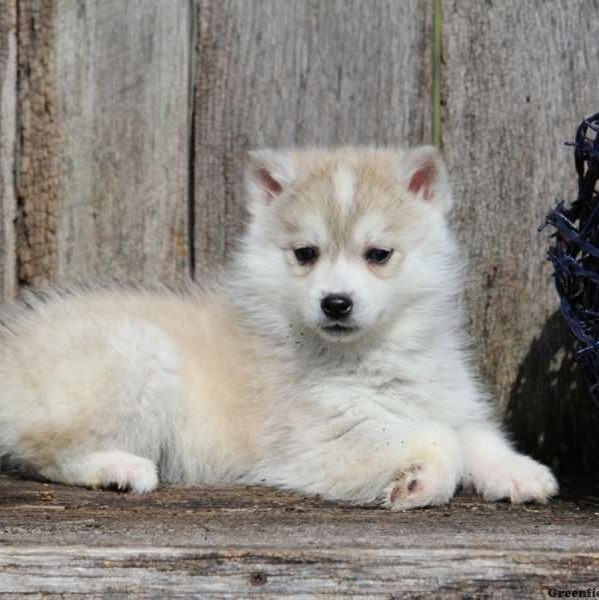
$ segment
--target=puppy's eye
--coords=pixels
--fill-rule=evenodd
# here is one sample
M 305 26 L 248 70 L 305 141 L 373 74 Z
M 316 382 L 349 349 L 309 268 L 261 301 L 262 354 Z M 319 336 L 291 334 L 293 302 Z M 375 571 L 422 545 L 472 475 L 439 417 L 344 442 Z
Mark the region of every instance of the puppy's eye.
M 370 248 L 365 252 L 364 257 L 367 262 L 380 265 L 385 264 L 390 258 L 393 253 L 393 250 L 390 250 L 378 248 Z
M 294 249 L 294 253 L 296 258 L 299 263 L 303 265 L 313 263 L 317 260 L 318 256 L 318 249 L 315 247 L 307 246 Z

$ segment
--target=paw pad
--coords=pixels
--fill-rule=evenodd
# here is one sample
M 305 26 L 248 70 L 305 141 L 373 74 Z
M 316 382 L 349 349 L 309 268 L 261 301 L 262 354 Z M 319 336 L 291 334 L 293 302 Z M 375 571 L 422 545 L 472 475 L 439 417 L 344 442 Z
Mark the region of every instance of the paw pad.
M 447 503 L 455 491 L 456 483 L 456 478 L 453 473 L 445 472 L 440 467 L 426 466 L 419 463 L 413 463 L 408 468 L 399 472 L 386 489 L 383 501 L 384 505 L 392 509 L 401 511 L 424 506 Z

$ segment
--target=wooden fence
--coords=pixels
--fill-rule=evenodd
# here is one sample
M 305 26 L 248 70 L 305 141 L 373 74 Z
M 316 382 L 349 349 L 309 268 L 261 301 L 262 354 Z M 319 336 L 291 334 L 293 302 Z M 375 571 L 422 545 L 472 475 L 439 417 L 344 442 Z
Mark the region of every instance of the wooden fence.
M 307 144 L 374 143 L 391 145 L 432 141 L 433 89 L 440 84 L 440 139 L 451 170 L 457 201 L 454 222 L 471 264 L 467 293 L 469 321 L 483 372 L 522 445 L 563 468 L 590 467 L 599 423 L 579 385 L 546 261 L 547 237 L 536 232 L 556 196 L 573 197 L 575 182 L 570 150 L 563 145 L 582 116 L 599 109 L 599 3 L 595 0 L 442 0 L 440 13 L 432 0 L 0 0 L 0 298 L 14 298 L 20 289 L 84 279 L 163 280 L 176 282 L 189 273 L 196 276 L 227 257 L 243 219 L 240 183 L 242 154 L 248 147 Z M 433 69 L 435 25 L 441 26 L 442 62 Z

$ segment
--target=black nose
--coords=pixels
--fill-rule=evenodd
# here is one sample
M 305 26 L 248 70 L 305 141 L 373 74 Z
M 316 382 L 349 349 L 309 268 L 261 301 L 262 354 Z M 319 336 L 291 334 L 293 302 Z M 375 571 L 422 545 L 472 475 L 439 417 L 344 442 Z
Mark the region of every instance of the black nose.
M 351 313 L 353 306 L 353 302 L 348 296 L 331 294 L 323 298 L 321 302 L 321 308 L 325 315 L 331 319 L 338 320 L 346 319 Z

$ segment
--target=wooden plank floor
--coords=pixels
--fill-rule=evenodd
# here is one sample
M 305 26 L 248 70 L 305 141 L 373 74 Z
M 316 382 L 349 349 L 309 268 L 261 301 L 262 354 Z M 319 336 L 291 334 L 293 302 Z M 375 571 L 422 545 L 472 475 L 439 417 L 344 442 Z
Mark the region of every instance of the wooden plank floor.
M 351 507 L 261 488 L 182 488 L 165 486 L 146 496 L 70 488 L 0 475 L 0 593 L 57 594 L 92 597 L 102 595 L 171 598 L 187 596 L 206 597 L 244 597 L 271 593 L 278 597 L 313 594 L 338 596 L 342 593 L 366 597 L 418 597 L 431 591 L 449 598 L 468 595 L 512 598 L 516 595 L 547 597 L 547 589 L 599 588 L 599 505 L 591 501 L 557 500 L 546 506 L 512 506 L 506 503 L 487 504 L 467 495 L 458 496 L 449 506 L 397 514 L 374 507 Z

